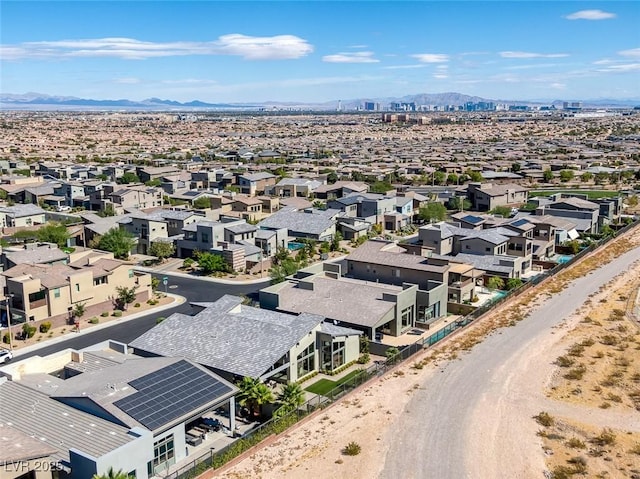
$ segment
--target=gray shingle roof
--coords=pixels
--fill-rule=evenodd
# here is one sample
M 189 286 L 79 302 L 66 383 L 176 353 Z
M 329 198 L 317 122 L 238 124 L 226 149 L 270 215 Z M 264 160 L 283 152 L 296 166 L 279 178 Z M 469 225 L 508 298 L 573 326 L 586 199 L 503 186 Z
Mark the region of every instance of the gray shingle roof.
M 325 214 L 317 214 L 298 211 L 296 210 L 292 211 L 283 209 L 258 223 L 259 228 L 276 229 L 285 228 L 291 231 L 316 235 L 321 234 L 335 224 L 335 221 L 325 216 Z
M 347 261 L 356 261 L 366 263 L 384 265 L 401 268 L 438 273 L 443 273 L 448 270 L 448 266 L 433 265 L 428 263 L 428 259 L 418 255 L 408 254 L 405 249 L 393 243 L 379 240 L 371 240 L 366 242 L 346 257 Z
M 242 305 L 242 298 L 226 295 L 214 303 L 199 303 L 193 304 L 205 308 L 194 316 L 175 313 L 158 325 L 132 342 L 131 346 L 137 349 L 161 355 L 173 356 L 180 355 L 208 367 L 241 376 L 258 377 L 264 373 L 306 335 L 322 322 L 324 318 L 318 315 L 304 314 L 296 316 Z

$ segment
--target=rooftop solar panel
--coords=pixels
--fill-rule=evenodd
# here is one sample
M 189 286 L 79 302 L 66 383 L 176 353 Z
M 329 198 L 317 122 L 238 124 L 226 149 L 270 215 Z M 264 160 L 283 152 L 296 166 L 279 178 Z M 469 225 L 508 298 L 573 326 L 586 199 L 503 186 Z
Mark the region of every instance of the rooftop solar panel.
M 137 392 L 115 402 L 114 405 L 150 430 L 154 430 L 191 411 L 222 397 L 231 391 L 231 387 L 186 361 L 182 360 L 160 370 L 134 380 L 129 383 Z
M 510 224 L 514 225 L 513 226 L 519 227 L 528 223 L 530 223 L 525 219 L 520 219 Z
M 468 215 L 461 219 L 464 220 L 466 222 L 474 224 L 476 224 L 482 221 L 484 219 L 483 218 L 471 215 Z

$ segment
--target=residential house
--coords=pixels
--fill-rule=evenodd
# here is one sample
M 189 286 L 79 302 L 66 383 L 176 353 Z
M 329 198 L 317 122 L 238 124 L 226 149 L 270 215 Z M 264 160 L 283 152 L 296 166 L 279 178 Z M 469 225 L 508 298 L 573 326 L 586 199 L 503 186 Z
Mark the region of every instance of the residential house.
M 242 174 L 237 177 L 237 182 L 240 189 L 241 193 L 253 196 L 264 194 L 265 190 L 276 185 L 277 176 L 267 172 L 260 172 L 258 173 L 248 173 Z
M 83 479 L 106 474 L 110 468 L 125 471 L 131 477 L 146 479 L 166 474 L 168 468 L 186 458 L 198 437 L 190 435 L 195 425 L 202 424 L 202 418 L 220 408 L 230 410 L 228 430 L 235 430 L 235 395 L 239 389 L 208 369 L 181 357 L 141 357 L 130 354 L 124 344 L 109 342 L 110 349 L 87 351 L 65 350 L 45 358 L 35 357 L 4 367 L 1 372 L 6 377 L 0 379 L 0 425 L 3 430 L 8 426 L 47 446 L 52 461 L 66 478 Z
M 260 307 L 297 314 L 314 312 L 323 316 L 331 323 L 355 329 L 363 332 L 369 339 L 374 340 L 377 333 L 398 336 L 421 324 L 428 324 L 446 312 L 446 286 L 432 284 L 429 291 L 420 290 L 416 284 L 404 283 L 399 286 L 342 277 L 340 264 L 325 264 L 322 271 L 314 273 L 311 269 L 303 270 L 287 281 L 260 290 Z
M 286 207 L 259 222 L 257 226 L 261 229 L 274 230 L 286 229 L 290 238 L 309 238 L 318 241 L 330 241 L 333 237 L 336 231 L 336 218 L 339 211 L 333 210 L 323 210 L 309 209 L 302 211 L 290 207 Z
M 393 216 L 396 211 L 396 198 L 379 194 L 367 193 L 362 194 L 354 193 L 344 197 L 328 201 L 327 204 L 328 208 L 332 208 L 344 212 L 346 216 L 357 217 L 372 224 L 377 224 L 385 226 L 385 215 Z M 390 226 L 394 227 L 397 225 L 391 220 Z
M 0 207 L 0 224 L 3 228 L 7 227 L 11 228 L 15 228 L 31 226 L 45 224 L 46 220 L 44 210 L 38 206 L 31 204 L 18 204 L 11 206 L 4 206 Z
M 467 197 L 472 205 L 472 209 L 479 211 L 487 211 L 492 210 L 498 206 L 502 206 L 522 204 L 527 202 L 527 189 L 519 185 L 509 183 L 505 184 L 477 183 L 471 183 L 467 184 Z
M 600 209 L 600 205 L 590 201 L 573 197 L 568 198 L 562 198 L 556 201 L 541 199 L 537 200 L 539 206 L 535 209 L 535 214 L 542 216 L 547 215 L 557 217 L 564 218 L 576 224 L 576 230 L 580 233 L 597 234 L 600 230 L 599 223 Z
M 369 184 L 362 182 L 342 181 L 338 181 L 332 184 L 322 185 L 314 189 L 314 196 L 319 199 L 324 200 L 329 200 L 343 197 L 353 193 L 365 193 L 369 191 Z
M 303 178 L 284 178 L 278 182 L 269 192 L 271 194 L 278 197 L 309 197 L 318 187 L 322 186 L 322 182 L 313 179 Z
M 134 288 L 136 292 L 136 301 L 143 302 L 152 296 L 150 275 L 134 271 L 132 264 L 124 261 L 114 259 L 113 254 L 89 250 L 82 250 L 69 254 L 68 264 L 49 264 L 21 263 L 1 273 L 6 279 L 6 294 L 11 297 L 11 309 L 31 321 L 47 320 L 61 324 L 66 324 L 75 305 L 83 304 L 87 310 L 94 314 L 114 308 L 113 300 L 118 296 L 116 289 L 120 287 Z
M 259 378 L 264 381 L 270 379 L 285 383 L 294 382 L 323 369 L 332 370 L 357 359 L 359 355 L 359 331 L 326 323 L 321 315 L 305 313 L 295 315 L 247 306 L 240 297 L 226 295 L 212 303 L 192 303 L 199 311 L 193 316 L 175 313 L 130 344 L 138 354 L 165 356 L 180 355 L 211 370 L 231 381 L 244 377 Z

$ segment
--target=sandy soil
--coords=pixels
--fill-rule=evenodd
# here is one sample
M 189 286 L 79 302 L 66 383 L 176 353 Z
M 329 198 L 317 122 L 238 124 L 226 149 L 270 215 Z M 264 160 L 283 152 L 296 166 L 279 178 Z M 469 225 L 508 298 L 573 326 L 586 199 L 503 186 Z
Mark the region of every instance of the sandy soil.
M 271 443 L 231 466 L 206 475 L 231 479 L 252 478 L 373 478 L 381 474 L 389 444 L 412 440 L 397 429 L 401 416 L 412 413 L 408 406 L 412 398 L 432 376 L 446 371 L 448 363 L 470 349 L 498 328 L 512 326 L 524 319 L 550 296 L 566 288 L 573 279 L 589 274 L 597 266 L 640 244 L 640 233 L 630 238 L 620 238 L 608 247 L 558 275 L 539 289 L 528 292 L 497 310 L 462 335 L 436 348 L 419 354 L 392 372 L 348 396 L 340 402 L 312 417 Z M 592 428 L 613 427 L 619 430 L 619 438 L 629 429 L 631 440 L 617 443 L 623 447 L 632 447 L 636 432 L 640 432 L 638 416 L 628 399 L 606 410 L 557 399 L 567 394 L 560 384 L 554 384 L 553 394 L 545 397 L 545 390 L 557 376 L 553 360 L 564 353 L 568 344 L 583 340 L 573 338 L 574 328 L 585 316 L 587 307 L 609 304 L 616 310 L 620 307 L 621 288 L 633 283 L 626 273 L 591 298 L 591 302 L 536 344 L 516 361 L 504 367 L 509 369 L 508 380 L 499 386 L 519 407 L 511 407 L 508 402 L 487 404 L 479 403 L 468 426 L 468 443 L 484 445 L 465 465 L 470 478 L 503 477 L 497 455 L 491 454 L 490 447 L 483 439 L 493 424 L 508 422 L 518 423 L 517 436 L 501 437 L 497 446 L 510 445 L 508 451 L 516 463 L 520 457 L 536 456 L 539 471 L 545 468 L 545 457 L 561 457 L 544 455 L 540 438 L 536 433 L 540 427 L 530 416 L 522 416 L 522 411 L 546 411 L 565 419 L 567 427 L 583 428 L 591 438 L 595 434 Z M 348 456 L 341 451 L 352 440 L 362 446 L 361 454 Z M 640 278 L 640 265 L 636 264 L 631 268 L 634 280 Z M 630 339 L 627 353 L 638 354 Z M 630 460 L 636 459 L 632 453 L 624 454 Z M 585 334 L 581 330 L 575 338 L 582 338 Z M 632 364 L 640 363 L 635 356 Z M 612 475 L 605 477 L 628 477 Z

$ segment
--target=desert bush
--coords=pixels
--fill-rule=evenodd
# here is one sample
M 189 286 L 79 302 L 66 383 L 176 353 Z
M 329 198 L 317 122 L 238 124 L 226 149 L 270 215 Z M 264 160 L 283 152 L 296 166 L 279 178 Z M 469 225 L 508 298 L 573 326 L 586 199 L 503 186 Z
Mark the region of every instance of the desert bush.
M 137 308 L 141 307 L 141 304 L 138 302 L 137 302 L 134 304 L 134 308 Z
M 122 315 L 122 311 L 120 310 L 115 310 L 112 314 L 113 317 L 121 317 Z
M 166 318 L 162 316 L 161 316 L 156 319 L 156 324 L 159 324 L 165 320 Z
M 555 362 L 558 366 L 563 367 L 568 367 L 572 366 L 575 362 L 576 361 L 566 356 L 559 356 L 556 360 Z
M 533 417 L 537 423 L 545 427 L 549 427 L 554 425 L 555 421 L 553 417 L 547 412 L 543 411 L 538 414 L 538 415 Z
M 595 341 L 591 338 L 587 338 L 580 342 L 581 346 L 587 347 L 591 346 L 595 344 Z
M 576 367 L 571 369 L 563 376 L 565 379 L 572 380 L 580 380 L 583 378 L 585 371 L 586 373 L 586 367 L 581 364 Z
M 568 448 L 569 447 L 575 449 L 584 449 L 586 446 L 585 442 L 576 437 L 572 437 L 574 438 L 569 439 L 566 444 Z
M 628 452 L 632 454 L 640 455 L 640 443 L 636 443 Z
M 591 442 L 599 446 L 610 446 L 615 444 L 616 440 L 616 436 L 614 432 L 609 428 L 604 428 L 600 434 L 592 439 Z
M 622 402 L 622 400 L 621 396 L 611 393 L 609 393 L 606 397 L 607 400 L 618 403 Z
M 575 343 L 569 348 L 568 353 L 571 356 L 578 357 L 582 356 L 582 352 L 583 353 L 585 348 L 584 347 L 581 343 Z
M 42 333 L 46 333 L 50 330 L 52 326 L 51 322 L 47 322 L 44 322 L 39 325 L 39 331 Z
M 89 321 L 89 323 L 94 324 L 98 324 L 99 322 L 99 318 L 95 317 L 92 317 Z
M 102 312 L 100 316 L 103 317 L 107 317 L 109 316 L 109 312 L 105 311 L 103 312 Z
M 360 454 L 361 450 L 361 446 L 357 443 L 353 441 L 350 441 L 343 449 L 343 454 L 350 456 L 354 456 Z
M 610 335 L 604 335 L 600 340 L 601 343 L 608 346 L 613 346 L 617 344 L 618 340 L 616 336 Z

